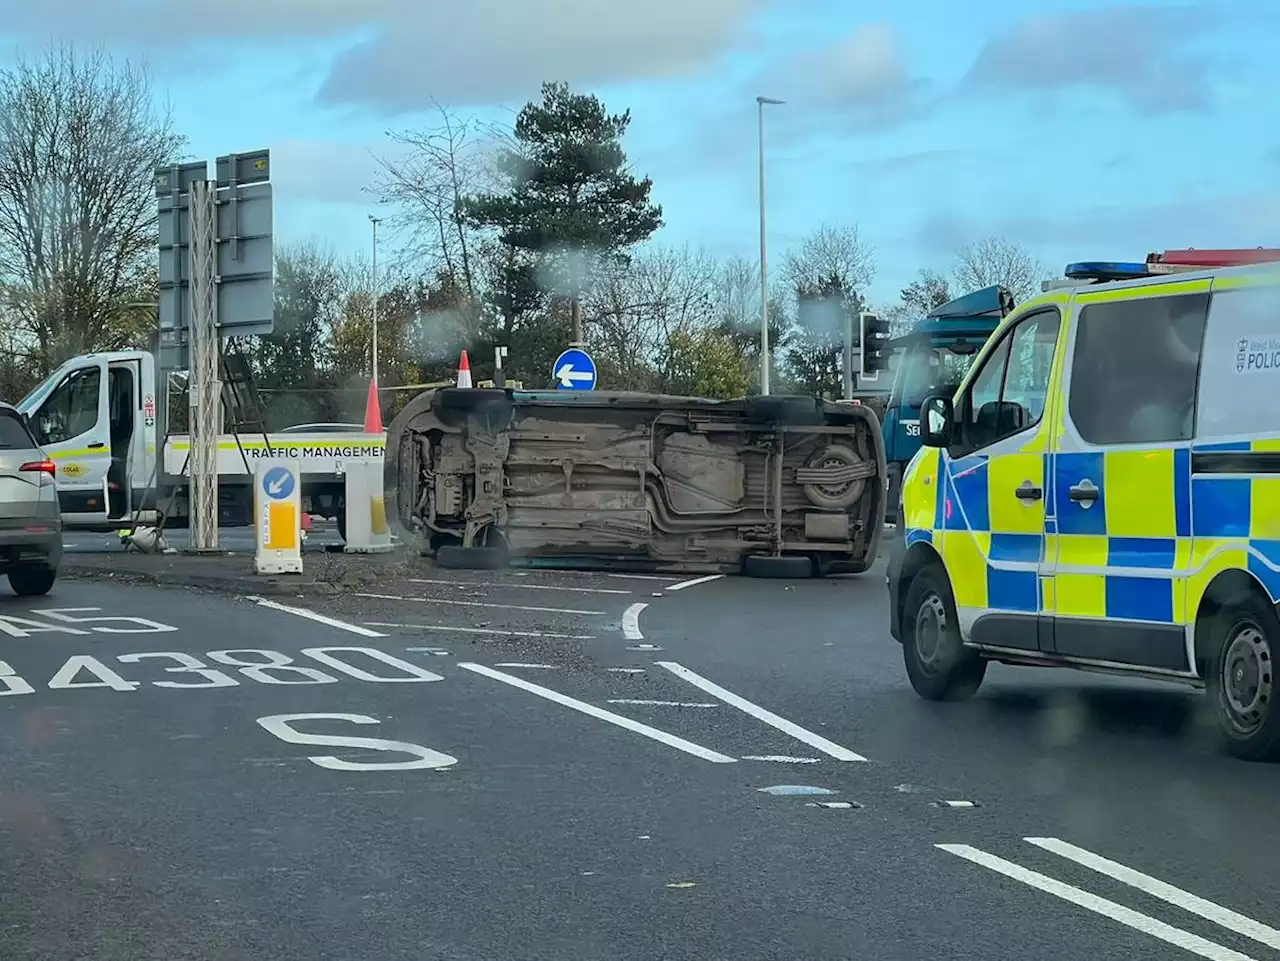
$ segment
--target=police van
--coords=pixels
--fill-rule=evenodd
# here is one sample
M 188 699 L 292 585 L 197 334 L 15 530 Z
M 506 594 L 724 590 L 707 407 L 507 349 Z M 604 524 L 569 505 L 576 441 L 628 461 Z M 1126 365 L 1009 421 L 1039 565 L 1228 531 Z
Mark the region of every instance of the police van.
M 921 698 L 959 700 L 977 692 L 989 662 L 1133 675 L 1204 687 L 1226 750 L 1248 759 L 1280 759 L 1280 616 L 1280 250 L 1204 251 L 1154 253 L 1141 263 L 1077 264 L 1007 316 L 987 341 L 954 396 L 931 395 L 921 406 L 922 447 L 906 469 L 888 576 L 892 635 L 902 644 L 908 679 Z

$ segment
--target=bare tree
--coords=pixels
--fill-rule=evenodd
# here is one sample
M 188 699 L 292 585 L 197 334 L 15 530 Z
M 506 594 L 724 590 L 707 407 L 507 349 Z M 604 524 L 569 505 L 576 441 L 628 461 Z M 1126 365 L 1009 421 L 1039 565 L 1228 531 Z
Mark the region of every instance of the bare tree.
M 476 229 L 465 223 L 458 215 L 461 198 L 498 187 L 496 159 L 500 150 L 512 150 L 515 145 L 513 138 L 494 124 L 460 116 L 441 104 L 432 102 L 440 120 L 435 127 L 389 133 L 389 137 L 403 152 L 401 159 L 379 158 L 377 190 L 382 201 L 397 208 L 393 221 L 407 239 L 406 253 L 415 258 L 429 272 L 449 276 L 472 303 L 479 303 L 481 282 L 475 260 L 480 242 Z
M 153 279 L 157 215 L 153 186 L 155 167 L 175 160 L 185 139 L 174 131 L 169 116 L 155 110 L 149 77 L 142 68 L 99 52 L 80 57 L 72 47 L 54 48 L 39 60 L 20 60 L 15 67 L 0 72 L 0 281 L 10 289 L 11 308 L 33 341 L 32 352 L 43 369 L 74 353 L 112 348 L 137 333 L 121 320 L 127 302 L 154 299 Z
M 861 239 L 856 225 L 836 226 L 824 224 L 807 236 L 799 245 L 788 252 L 783 261 L 782 275 L 792 291 L 835 279 L 843 290 L 851 292 L 865 289 L 875 277 L 875 261 L 873 248 Z
M 967 293 L 999 283 L 1008 288 L 1018 303 L 1039 292 L 1041 280 L 1046 277 L 1046 268 L 1021 245 L 1001 237 L 990 236 L 964 246 L 957 253 L 952 273 L 955 285 L 961 293 Z

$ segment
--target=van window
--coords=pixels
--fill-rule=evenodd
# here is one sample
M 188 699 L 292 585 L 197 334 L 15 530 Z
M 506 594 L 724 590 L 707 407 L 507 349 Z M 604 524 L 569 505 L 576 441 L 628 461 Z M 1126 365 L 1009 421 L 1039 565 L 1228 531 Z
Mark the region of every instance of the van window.
M 1043 416 L 1059 326 L 1059 316 L 1056 310 L 1046 310 L 1030 315 L 1020 320 L 986 359 L 962 402 L 963 416 L 961 447 L 968 451 L 976 450 L 1035 426 Z
M 1193 433 L 1199 359 L 1209 301 L 1208 293 L 1126 300 L 1088 305 L 1080 312 L 1070 379 L 1069 416 L 1081 438 L 1090 445 L 1157 444 L 1191 440 Z
M 100 367 L 96 366 L 78 369 L 69 373 L 39 408 L 34 419 L 44 443 L 60 443 L 76 438 L 94 429 L 98 421 L 101 379 Z
M 1225 440 L 1253 431 L 1263 431 L 1273 434 L 1280 430 L 1280 285 L 1213 292 L 1210 304 L 1198 387 L 1196 439 Z

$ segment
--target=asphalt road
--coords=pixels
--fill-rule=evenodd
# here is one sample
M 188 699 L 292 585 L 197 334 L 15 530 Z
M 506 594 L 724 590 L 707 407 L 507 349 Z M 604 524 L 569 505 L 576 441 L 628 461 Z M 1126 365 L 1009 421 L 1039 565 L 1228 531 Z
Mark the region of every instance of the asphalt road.
M 1194 717 L 1199 698 L 1175 688 L 1042 671 L 993 668 L 979 697 L 964 705 L 927 705 L 912 694 L 885 626 L 883 577 L 878 569 L 863 577 L 794 583 L 523 572 L 440 572 L 363 593 L 282 603 L 65 580 L 38 602 L 0 596 L 0 743 L 6 763 L 0 801 L 0 956 L 6 959 L 468 959 L 974 959 L 1188 957 L 1263 961 L 1280 955 L 1272 844 L 1280 770 L 1221 759 L 1204 744 Z M 826 790 L 830 794 L 763 793 L 782 785 Z

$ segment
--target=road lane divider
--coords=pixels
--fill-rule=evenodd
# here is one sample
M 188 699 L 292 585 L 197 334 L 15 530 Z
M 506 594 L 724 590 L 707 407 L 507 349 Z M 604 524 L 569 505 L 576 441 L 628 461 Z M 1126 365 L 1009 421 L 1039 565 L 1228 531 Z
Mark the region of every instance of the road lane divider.
M 541 585 L 509 581 L 505 582 L 468 581 L 441 579 L 409 578 L 408 582 L 413 584 L 485 588 L 511 590 L 509 589 L 556 591 L 616 595 L 631 595 L 633 591 L 622 589 L 590 588 L 559 585 Z
M 1170 884 L 1060 839 L 1049 837 L 1026 837 L 1025 841 L 1042 849 L 1058 855 L 1200 917 L 1233 932 L 1244 936 L 1276 950 L 1280 950 L 1280 930 L 1262 923 Z
M 935 844 L 938 849 L 969 861 L 996 873 L 1115 921 L 1126 926 L 1211 961 L 1257 961 L 1247 955 L 1104 898 L 965 844 Z
M 630 605 L 623 614 L 622 623 L 622 631 L 626 640 L 637 641 L 644 639 L 639 627 L 639 616 L 649 605 L 643 601 Z
M 458 667 L 523 690 L 571 709 L 641 735 L 668 746 L 713 763 L 737 763 L 737 759 L 658 729 L 523 679 L 476 663 L 459 663 Z
M 389 635 L 361 626 L 343 621 L 303 608 L 286 605 L 265 598 L 252 596 L 248 598 L 260 606 L 268 609 L 286 613 L 365 637 L 386 637 Z
M 712 574 L 699 577 L 673 584 L 664 588 L 665 592 L 674 592 L 714 581 L 723 578 L 724 574 Z
M 866 758 L 828 739 L 735 694 L 674 661 L 657 661 L 656 664 L 706 693 L 731 706 L 837 760 L 865 762 Z
M 577 615 L 604 615 L 606 611 L 555 608 L 500 604 L 496 603 L 436 598 L 421 598 L 371 593 L 356 593 L 351 596 L 373 599 L 401 601 L 429 604 L 438 604 L 543 613 L 553 613 Z
M 515 630 L 503 628 L 479 628 L 448 625 L 439 625 L 411 623 L 366 621 L 366 626 L 399 629 L 452 632 L 499 637 L 518 637 L 566 640 L 594 640 L 596 635 L 583 635 L 533 631 Z

